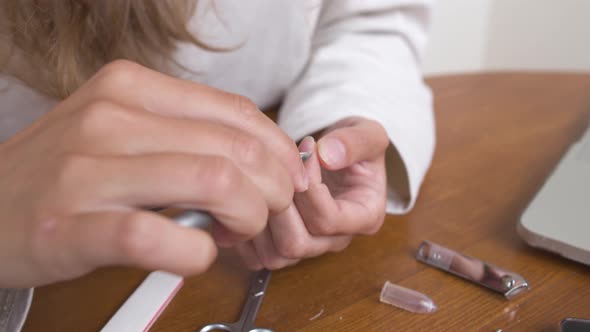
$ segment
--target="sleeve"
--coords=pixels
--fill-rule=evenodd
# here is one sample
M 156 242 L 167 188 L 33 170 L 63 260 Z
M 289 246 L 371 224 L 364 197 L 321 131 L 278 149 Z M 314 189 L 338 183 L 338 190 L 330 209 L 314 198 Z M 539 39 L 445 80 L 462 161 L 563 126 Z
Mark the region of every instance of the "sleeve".
M 0 73 L 0 143 L 7 140 L 18 132 L 31 125 L 37 119 L 54 107 L 57 101 L 42 95 L 22 83 L 16 79 Z
M 388 149 L 386 157 L 388 184 L 387 212 L 400 214 L 409 211 L 414 204 L 422 182 L 431 162 L 435 143 L 434 120 L 430 90 L 424 84 L 420 71 L 420 59 L 425 45 L 431 5 L 429 0 L 331 0 L 324 1 L 313 38 L 311 52 L 306 69 L 290 89 L 279 112 L 278 123 L 295 141 L 322 129 L 340 120 L 352 116 L 360 116 L 377 121 L 384 127 L 392 144 Z

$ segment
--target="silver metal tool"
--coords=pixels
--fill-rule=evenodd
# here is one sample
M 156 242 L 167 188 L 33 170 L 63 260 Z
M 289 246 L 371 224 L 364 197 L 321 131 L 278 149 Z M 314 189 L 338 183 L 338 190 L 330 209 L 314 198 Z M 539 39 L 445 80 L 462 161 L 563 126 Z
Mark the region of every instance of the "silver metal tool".
M 307 161 L 312 155 L 312 152 L 300 152 L 300 157 L 303 162 Z
M 233 323 L 214 323 L 206 325 L 199 330 L 199 332 L 221 331 L 236 332 L 273 332 L 273 330 L 264 328 L 255 327 L 255 322 L 257 314 L 268 286 L 271 275 L 271 271 L 264 269 L 256 273 L 250 284 L 247 300 L 242 310 L 239 320 Z
M 20 289 L 0 289 L 0 332 L 17 332 L 21 331 L 31 304 L 33 292 L 33 288 L 24 288 Z
M 431 242 L 427 241 L 423 241 L 418 250 L 416 258 L 420 261 L 432 266 L 453 274 L 502 294 L 509 300 L 530 288 L 528 282 L 520 275 L 514 272 L 493 265 L 476 258 L 465 255 Z
M 208 229 L 214 220 L 214 218 L 208 213 L 203 211 L 197 210 L 188 210 L 172 218 L 178 225 L 185 227 L 195 228 L 204 230 Z
M 204 211 L 198 210 L 188 210 L 172 218 L 174 221 L 181 226 L 195 228 L 207 230 L 214 220 L 214 219 L 210 214 Z M 300 152 L 300 157 L 302 161 L 308 160 L 311 156 L 313 152 Z

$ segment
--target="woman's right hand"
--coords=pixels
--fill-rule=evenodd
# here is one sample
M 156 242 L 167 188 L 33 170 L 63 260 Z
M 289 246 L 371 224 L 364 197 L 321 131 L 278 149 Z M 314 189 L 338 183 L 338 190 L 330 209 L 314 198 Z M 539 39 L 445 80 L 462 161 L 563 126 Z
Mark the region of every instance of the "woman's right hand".
M 294 191 L 304 191 L 307 186 L 307 178 L 295 144 L 246 98 L 194 83 L 175 79 L 126 61 L 117 61 L 106 66 L 82 87 L 31 126 L 0 146 L 0 287 L 29 287 L 77 277 L 104 265 L 130 265 L 152 270 L 159 269 L 185 275 L 196 274 L 205 270 L 217 256 L 214 238 L 219 245 L 229 246 L 252 237 L 265 228 L 269 211 L 275 213 L 285 210 L 292 201 Z M 143 209 L 154 206 L 171 206 L 207 210 L 220 222 L 214 226 L 213 237 L 201 230 L 182 228 L 163 216 Z

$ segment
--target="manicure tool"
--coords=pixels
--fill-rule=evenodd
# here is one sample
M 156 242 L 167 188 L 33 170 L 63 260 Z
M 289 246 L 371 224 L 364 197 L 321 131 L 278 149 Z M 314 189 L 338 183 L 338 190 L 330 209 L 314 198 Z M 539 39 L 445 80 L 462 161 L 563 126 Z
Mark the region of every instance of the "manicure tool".
M 206 325 L 199 330 L 199 332 L 219 331 L 238 332 L 273 332 L 272 330 L 263 328 L 255 327 L 255 323 L 256 317 L 266 291 L 271 275 L 271 271 L 264 269 L 265 270 L 258 271 L 255 276 L 251 281 L 246 302 L 242 310 L 239 320 L 233 323 L 214 323 Z
M 419 261 L 453 274 L 502 294 L 509 300 L 522 293 L 530 289 L 528 282 L 520 275 L 514 272 L 488 263 L 476 258 L 465 255 L 431 242 L 427 241 L 423 241 L 419 249 L 416 257 Z

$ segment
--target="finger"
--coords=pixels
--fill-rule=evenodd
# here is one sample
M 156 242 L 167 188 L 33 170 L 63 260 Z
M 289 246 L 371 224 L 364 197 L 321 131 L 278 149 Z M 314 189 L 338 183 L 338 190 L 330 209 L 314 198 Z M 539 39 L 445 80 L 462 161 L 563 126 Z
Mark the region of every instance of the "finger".
M 241 243 L 236 246 L 236 250 L 239 255 L 250 270 L 260 270 L 264 267 L 260 261 L 257 254 L 252 241 L 247 241 L 242 243 Z
M 163 270 L 182 275 L 200 274 L 207 269 L 216 257 L 217 252 L 214 243 L 208 234 L 200 230 L 180 227 L 161 215 L 143 211 L 113 211 L 82 214 L 66 218 L 55 224 L 55 228 L 41 237 L 46 241 L 40 241 L 43 248 L 41 254 L 46 256 L 41 261 L 47 262 L 55 275 L 56 279 L 67 279 L 86 273 L 97 267 L 109 265 L 129 265 L 151 270 Z
M 263 194 L 270 210 L 276 212 L 284 210 L 292 201 L 293 185 L 288 172 L 274 154 L 269 151 L 264 144 L 254 137 L 233 128 L 209 122 L 172 118 L 142 111 L 129 109 L 113 103 L 101 102 L 92 105 L 88 112 L 75 115 L 81 128 L 85 131 L 80 139 L 71 140 L 75 145 L 73 149 L 100 154 L 119 154 L 128 155 L 165 153 L 201 154 L 222 156 L 233 161 L 236 166 L 256 184 Z M 79 128 L 74 128 L 75 134 L 79 136 Z
M 312 236 L 307 229 L 295 205 L 291 205 L 287 210 L 280 214 L 271 217 L 268 224 L 272 236 L 273 242 L 279 254 L 283 257 L 295 259 L 300 258 L 314 257 L 330 251 L 339 251 L 345 248 L 350 242 L 352 237 L 347 235 L 335 236 Z
M 312 136 L 306 136 L 301 142 L 299 146 L 299 152 L 311 152 L 309 159 L 304 162 L 304 166 L 309 179 L 309 184 L 317 184 L 322 183 L 322 179 L 321 166 L 318 158 L 317 149 L 317 144 Z
M 212 227 L 211 234 L 217 245 L 222 248 L 229 248 L 245 242 L 244 237 L 239 234 L 233 232 L 222 224 L 218 223 L 214 223 Z
M 339 201 L 335 200 L 327 186 L 322 183 L 321 168 L 318 153 L 314 153 L 305 163 L 305 166 L 310 179 L 310 186 L 306 192 L 295 194 L 294 200 L 297 207 L 294 211 L 289 211 L 289 213 L 283 213 L 284 224 L 291 226 L 289 230 L 291 232 L 297 231 L 293 227 L 297 224 L 293 220 L 299 219 L 307 232 L 311 233 L 315 237 L 322 236 L 345 235 L 363 233 L 364 228 L 368 228 L 373 225 L 366 219 L 353 219 L 356 218 L 366 218 L 367 213 L 364 208 L 359 210 L 346 208 L 350 205 L 345 201 Z M 317 148 L 312 138 L 305 138 L 300 145 L 300 150 L 303 152 L 312 151 Z M 275 221 L 269 223 L 269 227 L 274 230 Z M 276 242 L 280 244 L 285 243 L 276 238 Z M 287 237 L 288 233 L 286 234 L 277 235 L 275 236 Z M 347 213 L 345 210 L 352 210 L 352 214 Z M 289 250 L 289 248 L 280 248 L 283 250 Z
M 339 170 L 350 166 L 360 161 L 371 160 L 382 156 L 389 144 L 389 140 L 384 128 L 378 123 L 374 121 L 360 118 L 348 119 L 342 126 L 330 131 L 318 141 L 318 152 L 323 166 L 329 170 Z
M 158 72 L 127 61 L 117 61 L 103 67 L 72 99 L 67 106 L 71 109 L 78 109 L 93 101 L 100 100 L 108 100 L 130 108 L 145 110 L 172 117 L 211 121 L 239 129 L 255 137 L 262 142 L 275 154 L 292 176 L 297 191 L 306 190 L 307 182 L 295 143 L 271 120 L 261 112 L 254 103 L 244 97 L 219 90 L 189 81 L 173 78 Z
M 372 234 L 378 230 L 383 221 L 384 209 L 381 212 L 381 201 L 377 202 L 371 197 L 365 202 L 359 202 L 351 200 L 342 200 L 333 198 L 328 187 L 324 184 L 313 184 L 305 193 L 297 193 L 294 200 L 307 228 L 312 235 L 336 235 L 359 234 Z
M 281 214 L 284 220 L 282 225 L 289 225 L 289 232 L 295 232 L 294 226 L 298 224 L 293 221 L 299 219 L 305 227 L 305 231 L 311 233 L 314 237 L 324 236 L 345 235 L 363 233 L 368 232 L 373 225 L 373 220 L 366 219 L 368 214 L 365 208 L 357 209 L 355 207 L 349 208 L 353 202 L 335 200 L 327 186 L 322 183 L 321 168 L 318 153 L 314 153 L 304 164 L 310 179 L 310 186 L 306 192 L 295 194 L 296 210 Z M 299 148 L 303 152 L 312 151 L 317 149 L 312 137 L 306 138 L 301 143 Z M 280 245 L 287 242 L 283 242 L 289 234 L 275 234 L 275 241 Z M 274 229 L 275 222 L 271 220 L 268 226 Z M 287 253 L 291 249 L 287 248 L 280 248 Z M 293 254 L 302 254 L 300 251 Z M 322 247 L 316 250 L 321 251 Z M 350 214 L 347 210 L 352 210 Z
M 272 235 L 267 227 L 263 232 L 257 235 L 252 241 L 257 255 L 260 261 L 265 268 L 271 270 L 275 270 L 283 268 L 297 263 L 300 259 L 292 259 L 281 256 L 278 252 L 274 245 Z
M 244 239 L 253 237 L 265 227 L 268 214 L 268 209 L 263 196 L 255 185 L 228 159 L 218 156 L 171 154 L 156 154 L 150 155 L 116 157 L 72 156 L 67 162 L 60 180 L 56 185 L 58 189 L 56 200 L 60 201 L 60 197 L 75 197 L 76 202 L 68 201 L 63 210 L 67 211 L 69 205 L 79 207 L 87 211 L 96 211 L 96 209 L 107 209 L 152 206 L 171 206 L 204 210 L 209 211 L 224 226 Z M 76 195 L 70 195 L 71 188 L 76 188 Z

